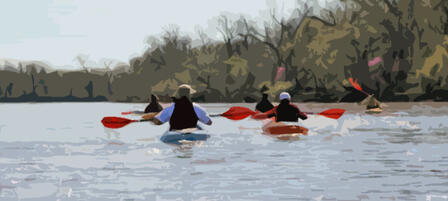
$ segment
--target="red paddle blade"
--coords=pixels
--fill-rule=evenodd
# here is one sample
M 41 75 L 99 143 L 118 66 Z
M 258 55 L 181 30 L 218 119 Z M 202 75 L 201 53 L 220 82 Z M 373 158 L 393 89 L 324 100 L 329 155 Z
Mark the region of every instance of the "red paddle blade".
M 121 115 L 128 115 L 133 114 L 133 112 L 121 112 Z
M 353 78 L 349 78 L 349 81 L 353 87 L 359 91 L 363 91 L 361 87 L 357 81 L 357 79 L 353 81 Z
M 227 111 L 220 115 L 222 116 L 232 120 L 241 120 L 246 118 L 251 115 L 256 114 L 256 112 L 251 110 L 251 109 L 245 107 L 235 106 L 236 107 L 232 107 Z
M 102 122 L 103 125 L 108 128 L 119 128 L 123 127 L 132 122 L 137 122 L 137 120 L 133 120 L 125 118 L 117 117 L 104 117 L 101 122 Z
M 338 119 L 344 114 L 345 110 L 343 109 L 328 109 L 330 110 L 326 110 L 320 113 L 317 114 L 322 115 L 326 117 L 334 119 Z

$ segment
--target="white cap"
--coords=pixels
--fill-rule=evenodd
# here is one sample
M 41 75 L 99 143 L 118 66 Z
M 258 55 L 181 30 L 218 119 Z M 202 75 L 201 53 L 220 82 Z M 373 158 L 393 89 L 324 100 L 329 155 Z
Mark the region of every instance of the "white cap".
M 290 100 L 291 99 L 290 94 L 286 92 L 282 92 L 280 95 L 280 100 L 286 99 Z

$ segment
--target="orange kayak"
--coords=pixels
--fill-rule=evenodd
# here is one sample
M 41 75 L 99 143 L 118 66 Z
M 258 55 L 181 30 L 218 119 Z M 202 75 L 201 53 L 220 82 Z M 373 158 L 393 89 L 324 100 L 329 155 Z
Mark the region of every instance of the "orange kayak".
M 304 127 L 296 125 L 289 125 L 283 122 L 275 122 L 274 118 L 269 119 L 271 120 L 267 120 L 262 128 L 265 134 L 276 135 L 290 135 L 292 134 L 299 135 L 297 134 L 306 135 L 308 134 L 308 129 Z
M 308 133 L 308 129 L 300 126 L 292 125 L 283 125 L 281 126 L 275 126 L 264 128 L 264 131 L 269 134 L 274 135 L 293 134 L 298 134 L 307 135 Z

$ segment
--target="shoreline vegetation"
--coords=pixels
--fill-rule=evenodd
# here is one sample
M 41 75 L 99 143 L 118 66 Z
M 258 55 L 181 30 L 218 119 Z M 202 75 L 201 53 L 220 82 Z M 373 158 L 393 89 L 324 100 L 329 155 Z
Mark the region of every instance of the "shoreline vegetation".
M 264 27 L 257 27 L 255 22 L 247 18 L 232 19 L 227 16 L 220 16 L 217 28 L 222 36 L 222 41 L 212 41 L 203 31 L 197 30 L 202 44 L 194 47 L 191 38 L 181 33 L 177 26 L 169 26 L 161 38 L 149 37 L 148 42 L 151 46 L 141 55 L 130 60 L 129 65 L 121 64 L 112 66 L 112 62 L 104 62 L 104 68 L 86 66 L 87 58 L 77 57 L 79 63 L 84 69 L 75 71 L 50 70 L 38 62 L 30 63 L 19 63 L 17 67 L 7 63 L 0 70 L 0 102 L 67 102 L 80 101 L 146 102 L 152 93 L 157 95 L 161 102 L 170 102 L 170 97 L 180 84 L 189 84 L 198 92 L 191 97 L 195 102 L 246 102 L 251 103 L 259 101 L 262 93 L 268 94 L 271 101 L 276 101 L 279 93 L 286 91 L 291 94 L 293 102 L 359 102 L 367 96 L 353 87 L 348 80 L 353 77 L 366 92 L 382 102 L 433 101 L 448 101 L 448 1 L 442 0 L 403 1 L 385 0 L 366 0 L 354 1 L 341 1 L 340 7 L 322 10 L 320 16 L 311 15 L 312 8 L 305 5 L 296 8 L 288 18 L 279 16 L 272 12 L 271 19 L 267 19 Z

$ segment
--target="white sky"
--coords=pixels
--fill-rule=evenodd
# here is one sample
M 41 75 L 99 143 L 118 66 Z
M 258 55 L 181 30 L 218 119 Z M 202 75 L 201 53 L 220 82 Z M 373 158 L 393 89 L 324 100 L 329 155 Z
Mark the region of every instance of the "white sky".
M 89 55 L 90 59 L 96 61 L 106 58 L 110 58 L 128 62 L 131 57 L 141 54 L 146 47 L 145 40 L 149 35 L 159 35 L 168 24 L 176 24 L 181 28 L 181 32 L 186 33 L 195 38 L 195 26 L 200 25 L 210 34 L 217 36 L 216 28 L 212 21 L 222 13 L 244 14 L 258 19 L 265 13 L 269 6 L 276 5 L 287 11 L 296 4 L 295 0 L 208 0 L 8 0 L 0 0 L 0 59 L 37 60 L 44 61 L 57 68 L 73 69 L 79 66 L 73 59 L 79 54 Z M 328 0 L 316 0 L 313 4 L 318 4 L 323 7 Z

